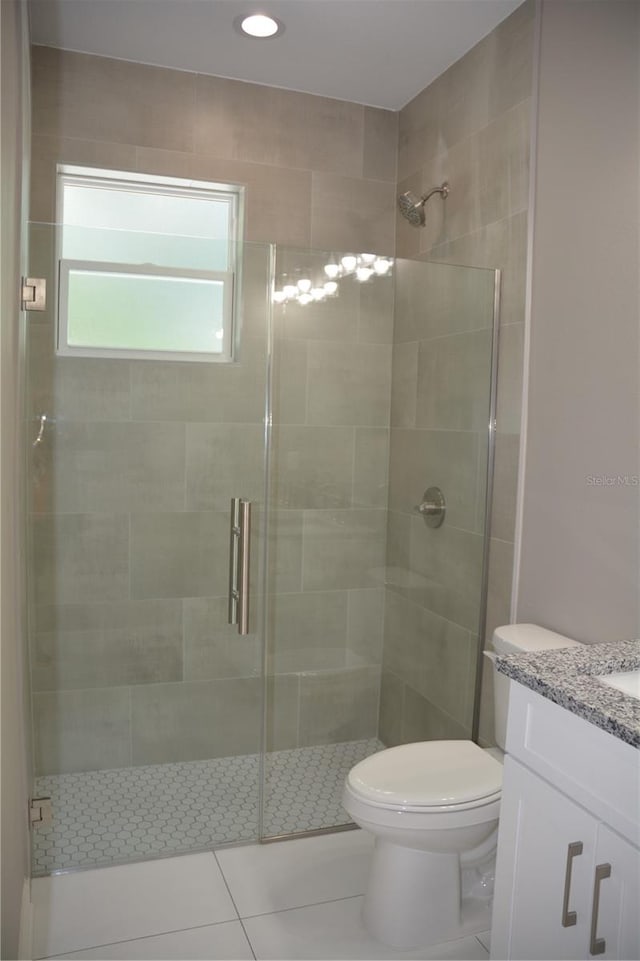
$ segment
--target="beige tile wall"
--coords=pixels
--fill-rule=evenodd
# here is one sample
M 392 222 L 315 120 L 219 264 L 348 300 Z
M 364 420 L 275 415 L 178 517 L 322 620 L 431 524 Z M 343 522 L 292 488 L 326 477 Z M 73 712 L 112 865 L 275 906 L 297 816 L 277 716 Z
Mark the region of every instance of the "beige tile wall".
M 384 622 L 383 676 L 380 723 L 381 739 L 389 745 L 416 739 L 470 737 L 473 716 L 475 664 L 482 584 L 486 483 L 486 427 L 489 413 L 494 271 L 415 261 L 398 261 L 392 399 L 387 556 L 387 585 Z M 445 524 L 435 529 L 427 526 L 414 509 L 428 487 L 439 486 L 446 499 Z
M 303 312 L 290 306 L 276 316 L 270 596 L 271 746 L 288 747 L 374 734 L 384 617 L 386 678 L 380 705 L 380 730 L 388 742 L 467 730 L 470 700 L 455 695 L 457 670 L 471 675 L 475 608 L 432 589 L 399 602 L 403 590 L 389 591 L 384 613 L 384 567 L 416 568 L 425 581 L 477 574 L 481 521 L 477 480 L 482 470 L 476 406 L 469 390 L 487 343 L 467 305 L 473 292 L 462 282 L 432 287 L 426 319 L 416 285 L 399 281 L 399 299 L 413 290 L 417 301 L 398 305 L 392 358 L 392 298 L 380 287 L 344 288 L 339 301 Z M 215 688 L 223 704 L 243 706 L 233 750 L 255 750 L 258 721 L 254 686 L 260 655 L 255 634 L 241 642 L 224 623 L 226 500 L 234 486 L 234 471 L 217 468 L 222 450 L 245 477 L 259 461 L 257 440 L 262 414 L 264 344 L 254 323 L 238 369 L 221 371 L 214 385 L 204 366 L 54 359 L 51 318 L 31 330 L 31 413 L 50 408 L 58 418 L 56 433 L 35 472 L 38 585 L 34 666 L 37 749 L 42 771 L 223 754 L 216 738 L 200 739 L 191 728 L 220 721 L 203 713 Z M 389 252 L 402 257 L 504 268 L 496 472 L 487 630 L 508 617 L 519 431 L 533 22 L 530 0 L 398 114 L 276 89 L 48 49 L 34 49 L 34 121 L 31 220 L 52 221 L 56 162 L 68 162 L 246 184 L 247 240 L 303 248 Z M 424 458 L 447 486 L 451 524 L 445 555 L 425 554 L 415 522 L 401 507 L 414 496 L 403 467 Z M 433 198 L 426 228 L 419 232 L 394 216 L 395 188 L 419 190 L 447 178 L 453 190 L 446 202 Z M 55 730 L 72 732 L 63 758 L 50 740 Z M 395 469 L 386 517 L 388 446 Z M 413 660 L 410 648 L 428 634 L 433 642 Z M 470 325 L 450 337 L 452 316 Z M 394 609 L 403 633 L 391 631 Z M 122 666 L 113 666 L 112 650 L 121 652 Z M 216 465 L 216 487 L 206 483 Z
M 270 667 L 281 676 L 275 690 L 278 724 L 269 731 L 269 743 L 277 748 L 375 736 L 377 729 L 384 596 L 383 575 L 385 556 L 394 283 L 390 277 L 377 279 L 365 287 L 350 279 L 341 281 L 339 298 L 313 307 L 287 305 L 274 311 L 275 345 L 273 387 L 274 424 L 271 484 L 273 550 L 268 585 L 272 596 L 268 651 Z M 301 252 L 280 249 L 276 271 L 291 276 L 300 263 L 312 277 L 321 272 L 330 252 L 301 258 Z
M 55 358 L 52 310 L 30 326 L 30 415 L 45 411 L 57 419 L 32 464 L 33 552 L 36 590 L 32 650 L 37 770 L 50 773 L 257 751 L 261 720 L 259 676 L 261 655 L 256 634 L 242 639 L 226 625 L 227 504 L 232 492 L 260 500 L 266 357 L 261 295 L 267 280 L 267 248 L 256 248 L 247 266 L 245 297 L 249 308 L 240 362 L 232 368 L 193 364 Z M 329 307 L 278 318 L 273 461 L 282 470 L 273 490 L 271 637 L 279 640 L 270 653 L 275 699 L 269 725 L 271 746 L 290 747 L 375 734 L 381 654 L 382 590 L 374 572 L 384 565 L 392 304 L 387 292 L 352 289 Z M 393 254 L 398 117 L 389 111 L 232 81 L 38 47 L 33 50 L 33 149 L 31 221 L 54 221 L 55 164 L 65 162 L 245 184 L 247 241 Z M 52 276 L 51 230 L 33 228 L 34 267 Z
M 428 203 L 426 228 L 416 229 L 397 217 L 397 256 L 484 267 L 499 267 L 503 272 L 499 365 L 495 481 L 492 513 L 488 608 L 485 635 L 488 639 L 494 627 L 509 620 L 521 401 L 529 175 L 529 138 L 533 61 L 534 4 L 529 0 L 404 108 L 399 116 L 398 190 L 422 191 L 448 179 L 452 191 L 444 203 L 437 195 Z M 416 701 L 416 692 L 395 672 L 383 684 L 381 735 L 391 742 L 414 736 L 435 736 L 442 717 L 433 714 L 443 706 Z M 416 338 L 415 330 L 404 331 L 403 324 L 413 324 L 411 309 L 404 311 L 405 319 L 396 320 L 394 370 L 413 378 L 421 357 L 405 343 Z M 398 428 L 411 427 L 415 399 L 407 378 L 403 387 L 393 391 Z M 432 380 L 418 396 L 419 417 L 427 417 L 435 405 L 444 406 L 442 386 Z M 492 693 L 486 672 L 482 701 L 481 738 L 489 743 L 492 738 Z M 451 427 L 468 407 L 465 385 L 456 385 L 457 400 L 447 421 Z M 405 447 L 408 457 L 415 457 L 410 439 L 396 438 L 392 429 L 392 450 Z M 477 349 L 470 342 L 467 359 L 460 358 L 469 372 Z M 390 631 L 385 632 L 385 659 L 393 644 Z M 399 534 L 389 530 L 389 550 L 398 542 Z M 404 729 L 398 720 L 398 713 L 406 719 Z M 405 696 L 405 715 L 400 711 Z

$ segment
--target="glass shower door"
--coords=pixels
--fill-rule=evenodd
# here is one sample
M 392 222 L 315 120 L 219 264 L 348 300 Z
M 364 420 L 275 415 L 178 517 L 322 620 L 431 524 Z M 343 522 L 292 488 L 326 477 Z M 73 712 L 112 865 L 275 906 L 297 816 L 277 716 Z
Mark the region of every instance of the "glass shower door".
M 236 353 L 233 363 L 119 356 L 63 356 L 56 350 L 56 227 L 50 224 L 31 224 L 31 275 L 46 277 L 50 294 L 46 312 L 29 314 L 27 423 L 29 466 L 29 603 L 35 795 L 52 798 L 53 821 L 33 832 L 34 875 L 204 849 L 220 843 L 258 838 L 263 691 L 263 559 L 265 539 L 265 417 L 269 356 L 271 248 L 245 244 L 238 256 Z M 228 622 L 231 497 L 252 502 L 249 627 L 245 635 Z
M 319 302 L 290 295 L 274 308 L 273 422 L 270 485 L 272 525 L 268 591 L 266 743 L 263 828 L 265 835 L 278 836 L 341 827 L 350 820 L 341 803 L 345 776 L 356 762 L 382 748 L 412 741 L 473 737 L 479 659 L 484 617 L 497 330 L 497 271 L 404 260 L 367 269 L 376 260 L 343 252 L 302 251 L 277 248 L 276 287 L 322 282 L 324 264 L 337 273 L 336 290 Z M 445 506 L 440 526 L 425 522 L 440 519 L 418 510 L 429 488 L 441 490 Z

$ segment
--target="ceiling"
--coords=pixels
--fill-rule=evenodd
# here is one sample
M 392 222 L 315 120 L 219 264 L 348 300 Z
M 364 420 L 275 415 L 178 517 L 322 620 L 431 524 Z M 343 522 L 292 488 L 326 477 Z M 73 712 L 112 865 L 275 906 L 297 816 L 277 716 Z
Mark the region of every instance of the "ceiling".
M 104 56 L 237 79 L 398 110 L 512 12 L 523 0 L 56 0 L 54 0 L 31 0 L 32 42 Z M 254 12 L 269 13 L 286 24 L 283 36 L 262 41 L 239 36 L 232 26 L 237 15 Z

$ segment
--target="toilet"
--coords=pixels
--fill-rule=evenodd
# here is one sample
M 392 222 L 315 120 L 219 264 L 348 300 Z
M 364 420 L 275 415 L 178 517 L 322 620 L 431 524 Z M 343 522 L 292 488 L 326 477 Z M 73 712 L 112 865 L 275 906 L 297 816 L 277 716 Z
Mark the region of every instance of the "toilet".
M 470 740 L 447 740 L 412 743 L 386 749 L 354 765 L 346 780 L 342 804 L 355 823 L 375 836 L 375 843 L 363 908 L 363 921 L 368 932 L 385 944 L 405 950 L 489 929 L 502 777 L 501 753 L 504 749 L 509 689 L 509 680 L 494 670 L 494 723 L 497 748 L 485 750 Z M 535 625 L 521 624 L 497 628 L 493 636 L 493 651 L 486 656 L 575 646 L 579 643 Z

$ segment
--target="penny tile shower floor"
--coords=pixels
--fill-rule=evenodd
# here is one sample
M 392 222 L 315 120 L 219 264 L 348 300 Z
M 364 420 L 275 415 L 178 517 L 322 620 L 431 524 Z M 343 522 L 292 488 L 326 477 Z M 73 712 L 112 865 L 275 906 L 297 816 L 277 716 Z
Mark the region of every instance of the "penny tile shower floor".
M 53 821 L 33 831 L 33 873 L 40 876 L 54 871 L 111 864 L 197 850 L 230 842 L 255 839 L 258 834 L 258 798 L 259 756 L 249 755 L 225 758 L 42 777 L 36 780 L 36 795 L 52 797 Z M 265 837 L 342 825 L 349 820 L 340 803 L 345 776 L 356 762 L 384 747 L 376 738 L 269 753 L 266 763 Z

